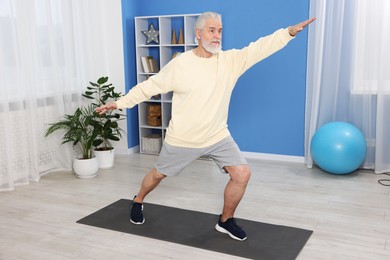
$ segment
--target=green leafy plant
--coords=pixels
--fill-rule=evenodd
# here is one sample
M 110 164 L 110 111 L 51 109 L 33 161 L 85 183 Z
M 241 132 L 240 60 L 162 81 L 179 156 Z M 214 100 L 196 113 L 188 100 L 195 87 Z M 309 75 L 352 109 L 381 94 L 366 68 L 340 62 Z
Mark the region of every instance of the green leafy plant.
M 110 141 L 119 141 L 122 135 L 123 130 L 119 127 L 118 122 L 119 120 L 123 120 L 125 116 L 124 114 L 117 113 L 113 111 L 109 111 L 101 116 L 95 112 L 94 115 L 93 120 L 91 120 L 91 124 L 95 129 L 98 135 L 92 144 L 96 147 L 96 150 L 109 150 L 113 149 L 112 144 L 111 146 Z M 108 83 L 109 77 L 101 77 L 95 82 L 90 82 L 90 86 L 87 87 L 87 89 L 82 96 L 88 99 L 92 100 L 92 105 L 96 108 L 101 106 L 105 104 L 110 101 L 114 101 L 118 99 L 122 94 L 115 92 L 115 88 L 112 83 Z
M 94 111 L 95 107 L 93 105 L 89 105 L 89 106 L 76 109 L 73 115 L 64 115 L 62 119 L 55 123 L 50 124 L 50 126 L 47 130 L 45 136 L 52 134 L 58 131 L 63 131 L 62 144 L 72 142 L 74 146 L 79 145 L 81 149 L 82 153 L 82 159 L 89 159 L 93 157 L 92 153 L 93 151 L 93 143 L 98 135 L 98 133 L 91 123 L 94 117 Z

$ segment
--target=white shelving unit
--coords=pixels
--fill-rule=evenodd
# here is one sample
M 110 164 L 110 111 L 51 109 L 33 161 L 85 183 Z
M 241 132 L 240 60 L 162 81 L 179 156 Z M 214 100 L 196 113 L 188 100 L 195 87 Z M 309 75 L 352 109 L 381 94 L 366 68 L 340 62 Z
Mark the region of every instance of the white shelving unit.
M 156 73 L 145 73 L 142 64 L 141 57 L 145 57 L 150 56 L 157 60 L 160 69 L 170 61 L 175 53 L 188 51 L 196 47 L 194 28 L 195 22 L 199 14 L 185 14 L 183 15 L 145 16 L 139 17 L 135 17 L 136 62 L 137 72 L 137 82 L 140 83 Z M 140 153 L 157 154 L 160 152 L 161 144 L 165 137 L 165 131 L 168 126 L 171 117 L 172 97 L 172 93 L 168 93 L 142 103 L 138 105 L 139 121 Z M 152 126 L 147 124 L 147 108 L 148 104 L 161 104 L 161 126 Z M 141 32 L 149 30 L 151 23 L 159 33 L 159 43 L 154 43 L 146 44 L 146 36 Z M 180 30 L 182 30 L 184 41 L 182 44 L 172 44 L 172 39 L 173 29 L 176 33 L 178 39 Z M 158 136 L 162 138 L 155 138 Z

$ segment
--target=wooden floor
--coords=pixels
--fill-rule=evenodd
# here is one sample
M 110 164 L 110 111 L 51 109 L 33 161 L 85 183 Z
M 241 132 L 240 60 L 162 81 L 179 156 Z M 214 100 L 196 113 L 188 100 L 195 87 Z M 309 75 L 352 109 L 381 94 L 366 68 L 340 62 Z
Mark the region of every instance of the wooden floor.
M 14 259 L 162 259 L 240 259 L 236 257 L 152 239 L 97 228 L 76 223 L 77 220 L 121 198 L 131 198 L 136 193 L 143 176 L 153 165 L 156 157 L 149 155 L 132 154 L 117 156 L 115 168 L 107 170 L 101 170 L 98 176 L 92 179 L 78 179 L 68 172 L 52 173 L 43 177 L 39 182 L 24 186 L 18 186 L 14 191 L 0 193 L 0 260 Z M 253 174 L 245 196 L 236 213 L 236 217 L 275 224 L 291 226 L 313 230 L 313 234 L 297 259 L 371 259 L 390 259 L 390 188 L 378 184 L 377 180 L 384 177 L 363 171 L 349 175 L 339 176 L 324 173 L 317 169 L 308 169 L 302 164 L 268 162 L 249 159 Z M 147 202 L 218 214 L 221 210 L 223 189 L 228 179 L 226 175 L 221 174 L 212 161 L 196 160 L 180 176 L 165 179 L 161 185 L 147 198 Z

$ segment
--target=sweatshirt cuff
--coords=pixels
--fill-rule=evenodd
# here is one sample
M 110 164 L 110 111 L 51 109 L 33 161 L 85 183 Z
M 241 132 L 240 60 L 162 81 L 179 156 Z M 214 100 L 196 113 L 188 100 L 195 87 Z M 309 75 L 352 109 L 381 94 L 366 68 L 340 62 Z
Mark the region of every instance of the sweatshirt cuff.
M 280 37 L 283 43 L 287 44 L 289 41 L 295 38 L 295 36 L 291 36 L 288 30 L 288 28 L 283 29 L 281 31 L 283 32 L 279 34 Z
M 117 108 L 118 109 L 122 109 L 127 108 L 127 106 L 125 102 L 122 100 L 120 99 L 114 102 L 116 104 Z

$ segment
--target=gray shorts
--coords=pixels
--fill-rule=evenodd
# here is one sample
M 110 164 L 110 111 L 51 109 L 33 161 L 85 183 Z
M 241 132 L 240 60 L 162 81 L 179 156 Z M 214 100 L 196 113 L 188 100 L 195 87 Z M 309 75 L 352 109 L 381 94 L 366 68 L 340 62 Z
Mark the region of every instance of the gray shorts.
M 239 148 L 231 136 L 229 136 L 215 144 L 204 148 L 191 148 L 172 146 L 168 144 L 164 141 L 158 160 L 155 167 L 158 172 L 168 176 L 176 176 L 188 165 L 194 160 L 202 156 L 208 156 L 215 162 L 222 172 L 227 173 L 224 169 L 225 166 L 236 166 L 244 164 L 247 164 L 246 160 L 241 154 Z

